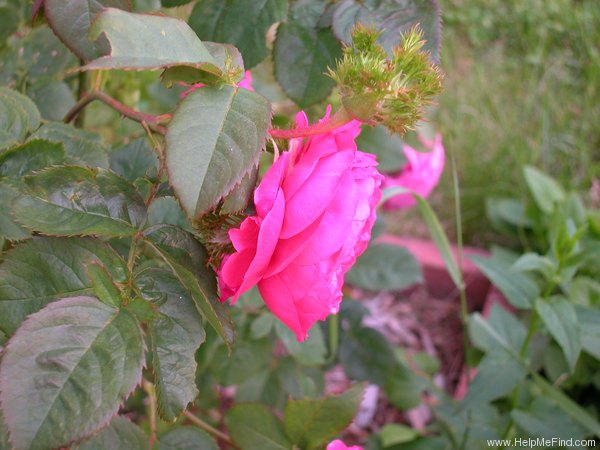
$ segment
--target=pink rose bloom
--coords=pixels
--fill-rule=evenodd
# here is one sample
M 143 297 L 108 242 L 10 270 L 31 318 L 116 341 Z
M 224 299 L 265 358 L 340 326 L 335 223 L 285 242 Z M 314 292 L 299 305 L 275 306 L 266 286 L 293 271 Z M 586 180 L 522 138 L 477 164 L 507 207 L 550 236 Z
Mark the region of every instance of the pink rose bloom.
M 426 152 L 419 152 L 405 144 L 403 150 L 407 159 L 407 163 L 396 175 L 386 175 L 383 184 L 383 188 L 398 187 L 404 187 L 412 191 L 422 197 L 427 197 L 438 183 L 443 170 L 445 157 L 441 134 L 438 133 L 433 141 L 427 141 L 420 137 L 422 144 L 430 151 Z M 384 208 L 388 210 L 405 208 L 414 206 L 416 202 L 411 193 L 403 193 L 391 198 L 384 203 Z
M 244 74 L 244 78 L 239 82 L 237 86 L 243 88 L 247 89 L 254 92 L 252 85 L 252 78 L 251 73 L 248 69 Z M 180 96 L 180 98 L 184 98 L 191 92 L 200 87 L 204 86 L 206 85 L 202 83 L 198 83 L 193 85 L 187 90 L 183 92 Z M 186 83 L 180 83 L 184 85 Z
M 380 185 L 383 178 L 376 169 L 375 157 L 357 150 L 355 139 L 360 132 L 360 122 L 353 121 L 333 131 L 312 136 L 304 142 L 300 139 L 290 139 L 290 150 L 283 153 L 269 169 L 254 193 L 256 215 L 246 218 L 238 229 L 229 230 L 229 236 L 236 252 L 226 257 L 219 272 L 219 282 L 222 302 L 232 296 L 232 303 L 253 286 L 257 285 L 264 302 L 274 315 L 295 332 L 299 341 L 306 340 L 308 331 L 315 322 L 338 312 L 341 300 L 344 275 L 367 246 L 375 218 L 375 208 L 381 197 Z M 306 115 L 302 112 L 296 116 L 297 127 L 305 127 L 309 124 Z M 323 121 L 329 117 L 329 108 Z
M 340 440 L 335 440 L 328 444 L 326 450 L 363 450 L 362 447 L 358 446 L 353 446 L 349 447 L 345 445 L 345 443 Z

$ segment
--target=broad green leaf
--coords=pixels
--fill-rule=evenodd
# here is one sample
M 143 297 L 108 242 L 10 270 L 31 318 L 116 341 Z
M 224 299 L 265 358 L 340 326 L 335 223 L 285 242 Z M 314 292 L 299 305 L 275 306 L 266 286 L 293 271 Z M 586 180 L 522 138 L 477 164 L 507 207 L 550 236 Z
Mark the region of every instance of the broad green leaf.
M 377 155 L 378 166 L 378 170 L 385 173 L 391 173 L 399 171 L 405 165 L 407 161 L 403 151 L 404 143 L 397 135 L 391 135 L 386 128 L 380 125 L 374 126 L 363 125 L 361 133 L 356 140 L 357 146 L 361 151 L 371 153 Z
M 217 290 L 216 275 L 206 264 L 207 255 L 205 250 L 194 238 L 191 234 L 175 226 L 169 225 L 157 225 L 147 229 L 144 233 L 147 242 L 169 266 L 178 280 L 192 298 L 199 311 L 219 334 L 230 349 L 234 339 L 234 329 L 226 307 L 219 300 Z
M 184 66 L 203 71 L 207 71 L 217 76 L 221 74 L 222 68 L 217 67 L 215 60 L 206 47 L 185 22 L 171 17 L 155 15 L 130 13 L 119 9 L 107 8 L 98 15 L 90 30 L 90 38 L 95 39 L 102 35 L 108 40 L 110 50 L 107 54 L 87 64 L 82 70 L 128 69 L 133 70 L 154 70 L 177 66 Z
M 326 75 L 327 68 L 335 65 L 336 59 L 341 58 L 341 46 L 329 28 L 321 29 L 299 25 L 297 22 L 281 24 L 278 28 L 274 48 L 274 69 L 276 79 L 292 100 L 302 107 L 310 106 L 324 99 L 328 96 L 335 85 L 335 81 Z
M 399 246 L 386 244 L 371 244 L 367 249 L 358 259 L 345 278 L 347 282 L 362 288 L 375 291 L 384 290 L 401 290 L 423 281 L 421 269 L 415 257 L 407 250 Z
M 181 102 L 168 127 L 167 137 L 166 161 L 170 181 L 184 209 L 190 218 L 198 218 L 216 207 L 217 203 L 230 192 L 257 163 L 260 153 L 264 149 L 271 116 L 270 104 L 265 98 L 246 89 L 226 86 L 220 89 L 206 87 L 194 90 Z
M 66 155 L 73 159 L 74 162 L 83 165 L 88 165 L 93 167 L 108 168 L 109 166 L 108 162 L 107 147 L 103 142 L 102 137 L 98 134 L 76 128 L 67 124 L 56 122 L 51 122 L 42 126 L 32 135 L 31 139 L 37 138 L 47 140 L 52 142 L 61 143 L 64 147 Z
M 525 339 L 527 331 L 524 326 L 515 315 L 507 311 L 502 307 L 494 304 L 489 315 L 485 321 L 482 316 L 477 313 L 472 316 L 474 318 L 469 323 L 469 331 L 471 339 L 476 347 L 487 352 L 491 352 L 498 348 L 499 340 L 504 344 L 499 347 L 506 345 L 515 352 L 519 353 Z
M 523 409 L 519 408 L 511 411 L 511 415 L 517 427 L 533 437 L 539 437 L 550 440 L 554 438 L 565 439 L 581 439 L 585 437 L 586 433 L 585 429 L 566 414 L 552 401 L 544 397 L 537 397 L 533 401 L 527 408 Z
M 271 314 L 264 313 L 253 320 L 250 331 L 251 331 L 251 337 L 254 339 L 259 339 L 263 338 L 269 334 L 273 328 L 275 324 L 275 317 Z
M 343 336 L 340 343 L 339 353 L 339 357 L 346 373 L 351 379 L 360 380 L 367 380 L 373 383 L 383 386 L 388 372 L 392 372 L 397 367 L 393 350 L 384 336 L 374 329 L 365 327 L 352 327 Z
M 184 5 L 191 2 L 193 0 L 161 0 L 161 5 L 164 7 L 174 7 Z
M 98 240 L 83 238 L 35 238 L 17 246 L 5 255 L 0 268 L 0 329 L 8 335 L 12 334 L 26 316 L 37 311 L 55 299 L 78 295 L 92 294 L 92 285 L 85 271 L 85 262 L 100 261 L 107 267 L 116 282 L 125 282 L 127 278 L 127 270 L 124 262 L 110 247 Z
M 572 303 L 563 297 L 552 297 L 549 299 L 538 299 L 535 304 L 536 310 L 546 327 L 548 331 L 554 338 L 561 348 L 569 364 L 571 372 L 573 372 L 581 351 L 582 346 L 581 331 L 575 310 Z
M 189 22 L 192 28 L 202 40 L 227 43 L 235 45 L 240 51 L 244 59 L 246 68 L 250 69 L 263 60 L 268 54 L 266 43 L 266 33 L 273 23 L 283 21 L 287 16 L 288 0 L 263 0 L 252 2 L 244 0 L 201 0 L 194 8 L 190 17 Z
M 576 422 L 597 437 L 600 437 L 600 422 L 586 410 L 575 402 L 563 392 L 550 384 L 542 377 L 534 373 L 532 377 L 537 387 L 541 389 L 542 395 L 551 400 L 563 411 Z
M 285 434 L 283 428 L 281 421 L 266 407 L 260 404 L 239 404 L 230 409 L 226 414 L 225 421 L 230 434 L 233 440 L 240 448 L 247 449 L 276 450 L 291 450 L 292 446 Z
M 44 0 L 44 8 L 46 17 L 53 30 L 65 44 L 69 48 L 80 58 L 89 61 L 106 53 L 110 48 L 106 41 L 92 42 L 88 37 L 91 28 L 99 13 L 106 7 L 112 7 L 126 9 L 130 9 L 131 5 L 130 0 Z
M 578 321 L 580 325 L 582 337 L 582 347 L 585 351 L 600 361 L 600 310 L 590 308 L 577 305 L 575 308 Z
M 8 6 L 0 5 L 0 42 L 4 42 L 7 38 L 17 30 L 19 26 L 19 16 L 17 12 L 14 8 Z
M 559 184 L 552 178 L 532 166 L 525 166 L 523 169 L 525 179 L 537 206 L 546 214 L 551 214 L 557 204 L 561 204 L 566 198 L 566 194 Z
M 72 297 L 53 302 L 27 319 L 12 338 L 7 347 L 0 366 L 0 398 L 13 445 L 17 448 L 54 448 L 67 446 L 72 442 L 88 436 L 106 424 L 140 381 L 144 362 L 144 343 L 141 328 L 127 311 L 112 308 L 91 297 Z
M 498 348 L 487 354 L 477 367 L 477 373 L 475 377 L 469 385 L 469 389 L 467 395 L 464 400 L 467 404 L 472 405 L 490 402 L 508 394 L 527 376 L 527 370 L 508 353 L 503 348 Z
M 176 198 L 169 196 L 155 198 L 148 208 L 148 225 L 169 224 L 174 225 L 191 232 L 192 228 L 180 206 Z
M 68 163 L 62 144 L 54 143 L 40 139 L 33 139 L 19 146 L 10 149 L 0 154 L 0 177 L 8 177 L 17 180 L 24 176 L 52 165 Z
M 230 357 L 224 364 L 221 371 L 221 378 L 224 385 L 228 386 L 241 384 L 262 370 L 269 367 L 273 357 L 273 340 L 267 339 L 262 339 L 258 341 L 244 342 L 237 343 L 234 347 Z
M 298 447 L 311 449 L 324 444 L 337 434 L 344 430 L 352 421 L 362 399 L 364 384 L 356 384 L 345 392 L 337 396 L 330 396 L 316 399 L 288 400 L 285 410 L 284 428 L 292 443 Z
M 98 299 L 107 305 L 118 309 L 121 305 L 121 294 L 118 288 L 114 283 L 111 275 L 107 268 L 97 261 L 90 261 L 85 264 L 86 270 L 88 277 L 91 282 L 93 291 Z
M 540 273 L 549 281 L 558 270 L 557 263 L 548 257 L 540 255 L 536 253 L 529 252 L 522 255 L 519 258 L 511 267 L 511 269 L 522 272 L 535 271 Z
M 34 86 L 28 88 L 27 93 L 37 106 L 43 119 L 53 121 L 61 121 L 69 111 L 75 104 L 76 100 L 74 95 L 68 84 L 62 81 L 54 80 L 46 81 Z
M 486 200 L 486 214 L 494 226 L 502 230 L 508 225 L 519 228 L 528 228 L 532 226 L 531 220 L 526 216 L 524 204 L 518 200 L 510 198 L 500 198 L 488 197 Z
M 419 433 L 413 429 L 407 426 L 399 424 L 386 424 L 381 429 L 379 433 L 382 444 L 384 448 L 390 447 L 394 445 L 412 441 L 416 439 L 419 435 Z
M 138 138 L 112 151 L 110 155 L 109 163 L 112 170 L 121 176 L 131 181 L 135 180 L 142 177 L 152 177 L 156 176 L 158 169 L 158 158 L 148 144 L 147 139 L 143 138 Z
M 321 365 L 325 364 L 325 360 L 327 352 L 326 346 L 320 326 L 317 324 L 311 328 L 308 339 L 304 343 L 299 343 L 296 338 L 294 333 L 281 322 L 276 320 L 275 327 L 276 333 L 281 340 L 288 352 L 301 364 L 307 366 Z
M 258 177 L 258 167 L 251 169 L 249 173 L 244 176 L 241 181 L 225 198 L 222 206 L 220 210 L 222 214 L 234 214 L 243 211 L 248 205 L 253 195 L 256 185 Z
M 166 433 L 160 436 L 158 444 L 158 450 L 218 450 L 219 448 L 213 438 L 205 432 L 195 427 L 187 426 L 172 428 Z
M 417 23 L 423 31 L 426 42 L 425 49 L 430 52 L 434 62 L 439 62 L 439 53 L 441 42 L 441 19 L 440 8 L 437 0 L 381 0 L 368 2 L 357 0 L 342 0 L 338 4 L 333 17 L 333 28 L 337 37 L 346 43 L 350 43 L 352 29 L 357 22 L 367 26 L 372 26 L 381 33 L 379 40 L 389 54 L 393 48 L 400 43 L 402 34 L 410 30 Z
M 72 446 L 72 450 L 124 450 L 143 449 L 148 447 L 148 438 L 139 427 L 123 416 L 115 416 L 107 427 L 101 430 L 87 440 L 78 445 Z
M 512 305 L 518 308 L 526 309 L 531 308 L 532 303 L 540 294 L 537 286 L 527 275 L 512 269 L 510 265 L 495 258 L 491 258 L 473 255 L 469 257 L 473 262 L 486 276 L 505 296 Z
M 430 234 L 445 264 L 446 268 L 454 283 L 459 289 L 463 282 L 461 273 L 458 267 L 450 246 L 448 239 L 441 226 L 439 220 L 430 206 L 425 199 L 415 194 L 413 194 L 421 215 L 427 226 Z
M 14 213 L 17 220 L 30 229 L 51 235 L 99 235 L 113 237 L 133 235 L 144 218 L 146 213 L 143 200 L 132 185 L 112 172 L 102 169 L 92 169 L 75 166 L 55 166 L 23 179 L 28 187 L 28 194 L 20 197 L 14 204 Z
M 165 421 L 174 421 L 198 395 L 198 391 L 195 384 L 196 362 L 194 356 L 196 351 L 205 339 L 205 335 L 201 317 L 188 293 L 180 284 L 173 274 L 163 269 L 150 269 L 142 272 L 135 282 L 140 287 L 142 294 L 152 298 L 164 297 L 164 301 L 159 302 L 157 310 L 159 316 L 148 325 L 148 331 L 151 341 L 152 362 L 160 415 Z
M 19 196 L 19 192 L 5 180 L 0 180 L 0 211 L 3 211 L 0 215 L 0 237 L 12 240 L 19 240 L 28 238 L 30 235 L 29 231 L 24 228 L 15 221 L 11 213 L 12 205 L 13 201 Z
M 77 66 L 77 60 L 53 32 L 49 27 L 38 27 L 33 30 L 19 42 L 19 48 L 22 52 L 18 70 L 24 73 L 28 82 L 34 82 L 36 85 L 50 83 L 54 80 L 62 79 L 66 76 L 65 72 L 70 68 Z
M 0 87 L 0 150 L 7 148 L 18 143 L 24 139 L 28 133 L 33 131 L 39 127 L 41 119 L 39 111 L 32 100 L 16 91 L 5 87 Z

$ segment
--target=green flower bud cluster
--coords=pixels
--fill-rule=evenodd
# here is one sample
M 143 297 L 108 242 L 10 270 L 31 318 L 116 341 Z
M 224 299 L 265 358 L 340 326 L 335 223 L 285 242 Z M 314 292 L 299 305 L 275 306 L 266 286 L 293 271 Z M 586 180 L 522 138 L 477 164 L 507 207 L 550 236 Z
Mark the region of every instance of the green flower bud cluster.
M 421 30 L 416 26 L 403 35 L 402 42 L 394 48 L 390 59 L 382 46 L 376 42 L 380 33 L 359 23 L 352 32 L 352 44 L 345 47 L 342 59 L 338 61 L 335 70 L 329 69 L 329 75 L 338 83 L 344 108 L 350 116 L 366 123 L 384 125 L 392 132 L 401 134 L 410 129 L 422 118 L 423 108 L 432 103 L 435 96 L 441 92 L 442 84 L 442 75 L 439 69 L 431 60 L 429 53 L 422 50 L 425 43 Z

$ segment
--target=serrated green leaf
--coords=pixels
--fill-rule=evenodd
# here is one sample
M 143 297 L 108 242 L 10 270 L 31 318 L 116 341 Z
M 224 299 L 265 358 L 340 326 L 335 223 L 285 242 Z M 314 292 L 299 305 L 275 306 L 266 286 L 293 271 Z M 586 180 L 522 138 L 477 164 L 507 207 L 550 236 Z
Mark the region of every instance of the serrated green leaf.
M 256 184 L 258 177 L 258 167 L 249 170 L 251 171 L 243 177 L 241 181 L 225 198 L 222 206 L 220 210 L 222 214 L 234 214 L 243 211 L 249 204 L 255 190 Z
M 165 197 L 158 197 L 148 207 L 148 225 L 169 224 L 174 225 L 191 232 L 192 228 L 177 200 L 174 197 L 169 196 Z
M 379 40 L 389 54 L 400 41 L 403 33 L 407 32 L 418 23 L 423 31 L 426 42 L 424 49 L 430 52 L 434 61 L 439 63 L 439 53 L 441 41 L 441 19 L 440 8 L 437 0 L 381 0 L 374 2 L 366 2 L 358 0 L 342 0 L 338 4 L 334 13 L 332 25 L 336 36 L 344 42 L 349 44 L 351 40 L 351 31 L 356 23 L 360 23 L 366 26 L 372 26 L 381 33 Z
M 139 427 L 123 416 L 115 416 L 107 427 L 101 430 L 89 439 L 84 441 L 80 444 L 71 447 L 72 450 L 124 450 L 143 449 L 148 447 L 148 438 Z
M 377 155 L 378 166 L 378 170 L 382 172 L 389 173 L 397 172 L 405 165 L 407 161 L 403 151 L 404 143 L 397 135 L 390 135 L 386 128 L 380 125 L 374 127 L 363 125 L 361 133 L 356 140 L 357 146 L 361 151 Z
M 258 341 L 237 343 L 233 348 L 231 355 L 223 368 L 221 377 L 223 384 L 227 386 L 238 385 L 246 381 L 253 376 L 268 367 L 272 360 L 273 354 L 273 341 L 268 339 L 263 339 Z
M 265 313 L 256 318 L 252 323 L 251 328 L 251 337 L 254 339 L 259 339 L 263 338 L 268 335 L 271 331 L 275 323 L 274 315 Z
M 132 141 L 127 144 L 117 148 L 111 152 L 109 161 L 111 170 L 123 177 L 131 181 L 141 177 L 152 177 L 156 176 L 158 169 L 158 159 L 155 153 L 150 147 L 146 138 L 140 138 Z
M 189 426 L 184 426 L 182 427 L 177 427 L 160 436 L 158 446 L 158 450 L 218 450 L 219 448 L 213 438 L 205 432 L 197 428 Z
M 99 13 L 106 7 L 113 7 L 125 9 L 130 9 L 131 5 L 129 0 L 44 0 L 44 8 L 47 19 L 54 32 L 64 43 L 71 50 L 79 57 L 88 61 L 105 54 L 109 48 L 108 43 L 104 40 L 97 42 L 92 42 L 88 36 L 91 28 Z
M 402 290 L 412 285 L 423 281 L 420 265 L 412 254 L 407 250 L 398 246 L 386 244 L 372 244 L 367 249 L 358 259 L 346 276 L 346 282 L 362 288 L 375 291 L 382 290 Z
M 334 67 L 336 59 L 340 58 L 342 53 L 340 44 L 334 36 L 330 29 L 320 29 L 304 26 L 295 22 L 282 24 L 278 27 L 277 35 L 274 45 L 274 69 L 276 79 L 292 100 L 302 107 L 310 106 L 323 100 L 328 96 L 335 85 L 335 80 L 325 75 L 328 67 Z
M 37 449 L 62 447 L 87 436 L 105 425 L 140 381 L 144 359 L 144 343 L 141 329 L 129 312 L 112 308 L 91 297 L 71 297 L 54 302 L 25 320 L 7 346 L 0 367 L 0 398 L 13 445 L 17 448 Z
M 266 407 L 260 404 L 239 404 L 230 409 L 225 416 L 225 422 L 232 438 L 237 445 L 245 449 L 278 450 L 291 450 L 292 446 L 285 434 L 280 420 Z
M 193 0 L 161 0 L 161 5 L 164 7 L 174 7 L 184 5 L 189 3 Z
M 118 282 L 125 282 L 127 278 L 127 270 L 124 262 L 110 247 L 98 240 L 83 238 L 35 238 L 17 246 L 5 255 L 0 268 L 0 329 L 8 335 L 12 334 L 26 316 L 37 311 L 55 299 L 78 295 L 92 294 L 92 285 L 85 272 L 85 262 L 100 261 L 109 269 L 114 280 Z
M 36 104 L 40 112 L 43 119 L 53 121 L 61 121 L 69 111 L 75 104 L 76 100 L 74 95 L 68 84 L 62 81 L 54 80 L 45 81 L 42 83 L 28 88 L 27 92 L 30 97 Z
M 191 92 L 180 104 L 168 126 L 166 156 L 166 161 L 170 181 L 184 209 L 190 218 L 198 218 L 215 207 L 220 200 L 229 193 L 256 164 L 261 151 L 265 148 L 266 137 L 270 123 L 271 111 L 269 102 L 263 97 L 246 89 L 226 86 L 221 89 L 205 87 Z
M 506 297 L 509 302 L 515 307 L 525 309 L 530 308 L 535 298 L 539 297 L 539 290 L 537 286 L 529 277 L 522 273 L 511 269 L 510 265 L 503 262 L 498 259 L 479 256 L 474 255 L 469 257 L 473 262 Z
M 13 210 L 16 218 L 19 222 L 30 229 L 51 235 L 98 235 L 112 237 L 133 235 L 144 218 L 146 213 L 143 200 L 132 185 L 112 172 L 102 169 L 92 169 L 75 166 L 59 166 L 52 167 L 24 179 L 28 189 L 28 194 L 22 196 L 14 202 Z
M 17 12 L 13 8 L 6 6 L 0 6 L 0 41 L 4 42 L 7 38 L 17 30 L 19 25 L 19 16 Z
M 551 214 L 557 204 L 560 204 L 565 201 L 566 195 L 563 189 L 555 180 L 532 166 L 525 166 L 523 169 L 525 179 L 532 195 L 538 207 L 546 214 Z
M 157 225 L 147 229 L 144 233 L 147 242 L 169 266 L 176 277 L 191 297 L 199 311 L 219 334 L 230 350 L 234 339 L 234 333 L 233 324 L 226 308 L 218 299 L 216 277 L 214 273 L 206 264 L 207 253 L 199 242 L 189 233 L 175 226 L 169 225 Z
M 254 2 L 248 2 L 244 0 L 202 0 L 195 5 L 189 20 L 190 26 L 202 40 L 233 44 L 241 51 L 247 69 L 251 68 L 260 62 L 267 56 L 266 35 L 268 29 L 273 23 L 282 21 L 286 18 L 288 4 L 287 0 L 262 0 Z
M 108 160 L 107 147 L 103 142 L 102 138 L 99 134 L 75 128 L 67 124 L 56 122 L 51 122 L 42 126 L 32 135 L 30 139 L 38 138 L 62 144 L 65 150 L 66 155 L 72 158 L 76 163 L 88 165 L 92 167 L 109 168 Z
M 77 60 L 73 55 L 63 44 L 50 28 L 46 27 L 38 27 L 33 30 L 20 41 L 19 46 L 22 50 L 22 56 L 19 60 L 19 69 L 24 72 L 28 81 L 38 84 L 44 84 L 54 80 L 63 79 L 67 70 L 78 65 Z
M 142 272 L 135 282 L 149 299 L 165 296 L 157 309 L 158 317 L 149 324 L 148 331 L 151 341 L 152 362 L 160 416 L 167 421 L 174 421 L 199 394 L 195 384 L 196 362 L 194 356 L 196 351 L 205 340 L 205 333 L 202 323 L 202 319 L 188 293 L 180 284 L 173 274 L 163 269 L 150 269 Z
M 323 365 L 325 362 L 327 351 L 321 328 L 318 324 L 312 327 L 309 333 L 309 337 L 306 341 L 299 343 L 294 333 L 281 322 L 276 320 L 275 327 L 276 332 L 287 350 L 293 358 L 297 360 L 300 364 L 308 366 Z
M 540 298 L 535 304 L 536 310 L 550 333 L 562 349 L 570 368 L 573 373 L 582 347 L 581 336 L 581 331 L 575 310 L 573 304 L 563 297 L 552 297 L 546 300 Z
M 0 154 L 0 177 L 4 176 L 10 178 L 17 180 L 24 176 L 52 165 L 68 163 L 62 144 L 54 143 L 40 139 L 33 139 L 19 146 L 10 149 Z
M 29 231 L 24 228 L 15 221 L 11 213 L 12 205 L 13 201 L 19 196 L 19 192 L 10 184 L 5 180 L 0 180 L 0 211 L 4 211 L 0 216 L 0 237 L 12 240 L 19 240 L 28 238 L 30 235 Z
M 97 298 L 104 303 L 109 306 L 117 308 L 121 306 L 120 292 L 116 285 L 113 283 L 111 275 L 107 268 L 97 261 L 90 261 L 85 264 L 87 274 L 92 286 L 93 291 Z
M 379 433 L 383 447 L 386 448 L 394 445 L 412 441 L 416 439 L 419 435 L 419 433 L 413 429 L 404 425 L 398 424 L 386 424 L 381 429 Z
M 356 384 L 345 392 L 337 396 L 330 396 L 316 399 L 288 400 L 285 410 L 284 426 L 286 433 L 294 445 L 304 448 L 314 448 L 327 442 L 334 436 L 344 430 L 352 421 L 362 399 L 364 388 L 364 384 Z
M 510 393 L 527 375 L 527 370 L 519 362 L 515 361 L 514 357 L 501 348 L 498 348 L 486 355 L 477 368 L 477 373 L 475 377 L 469 385 L 469 389 L 467 395 L 464 400 L 468 405 L 472 405 L 486 403 L 502 397 Z
M 41 118 L 39 111 L 32 100 L 18 92 L 5 87 L 0 87 L 0 150 L 7 148 L 18 143 L 24 139 L 28 133 L 33 131 L 39 127 Z
M 527 408 L 523 409 L 519 408 L 511 411 L 511 415 L 517 427 L 533 437 L 539 437 L 550 440 L 554 438 L 565 439 L 583 439 L 586 435 L 586 430 L 562 411 L 555 403 L 548 399 L 543 397 L 537 397 L 533 401 Z
M 469 331 L 471 339 L 476 347 L 487 352 L 491 352 L 499 347 L 506 347 L 518 355 L 525 339 L 527 331 L 523 325 L 514 314 L 507 311 L 502 307 L 498 305 L 493 305 L 490 314 L 485 321 L 479 313 L 472 315 L 473 319 L 469 323 Z
M 100 13 L 90 29 L 90 37 L 95 40 L 101 35 L 108 40 L 109 45 L 107 54 L 87 64 L 82 70 L 126 69 L 133 70 L 155 70 L 178 66 L 183 66 L 211 73 L 218 76 L 222 73 L 222 67 L 218 67 L 217 63 L 206 47 L 184 21 L 165 16 L 131 13 L 117 9 L 107 8 Z

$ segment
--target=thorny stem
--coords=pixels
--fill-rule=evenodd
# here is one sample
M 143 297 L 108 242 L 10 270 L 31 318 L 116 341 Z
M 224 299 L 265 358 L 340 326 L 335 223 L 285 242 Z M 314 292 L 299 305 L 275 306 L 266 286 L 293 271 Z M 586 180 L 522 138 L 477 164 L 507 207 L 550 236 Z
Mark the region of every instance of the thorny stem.
M 143 388 L 146 392 L 148 396 L 149 403 L 148 407 L 149 411 L 148 415 L 150 424 L 150 437 L 148 445 L 149 450 L 153 448 L 154 443 L 156 440 L 156 415 L 157 405 L 155 388 L 153 384 L 145 380 L 143 382 Z
M 117 111 L 123 116 L 143 124 L 147 124 L 148 128 L 157 133 L 164 135 L 166 134 L 166 128 L 161 125 L 166 116 L 156 116 L 140 112 L 130 108 L 101 91 L 93 90 L 84 95 L 78 101 L 65 116 L 64 122 L 69 123 L 90 103 L 95 100 L 99 100 Z
M 231 438 L 226 434 L 218 430 L 207 423 L 195 415 L 189 412 L 190 411 L 186 411 L 182 414 L 184 414 L 186 418 L 199 427 L 212 434 L 226 443 L 234 447 L 234 448 L 238 448 L 233 442 Z
M 269 132 L 273 138 L 285 139 L 300 138 L 328 132 L 348 123 L 355 119 L 343 108 L 342 108 L 327 120 L 311 125 L 307 127 L 291 129 L 271 129 Z
M 77 98 L 82 99 L 85 95 L 87 88 L 88 80 L 88 76 L 86 71 L 80 71 L 78 75 L 78 89 Z M 85 111 L 82 110 L 80 114 L 76 117 L 75 122 L 75 127 L 83 127 L 85 114 L 84 116 Z M 86 63 L 80 58 L 80 65 L 82 66 Z

